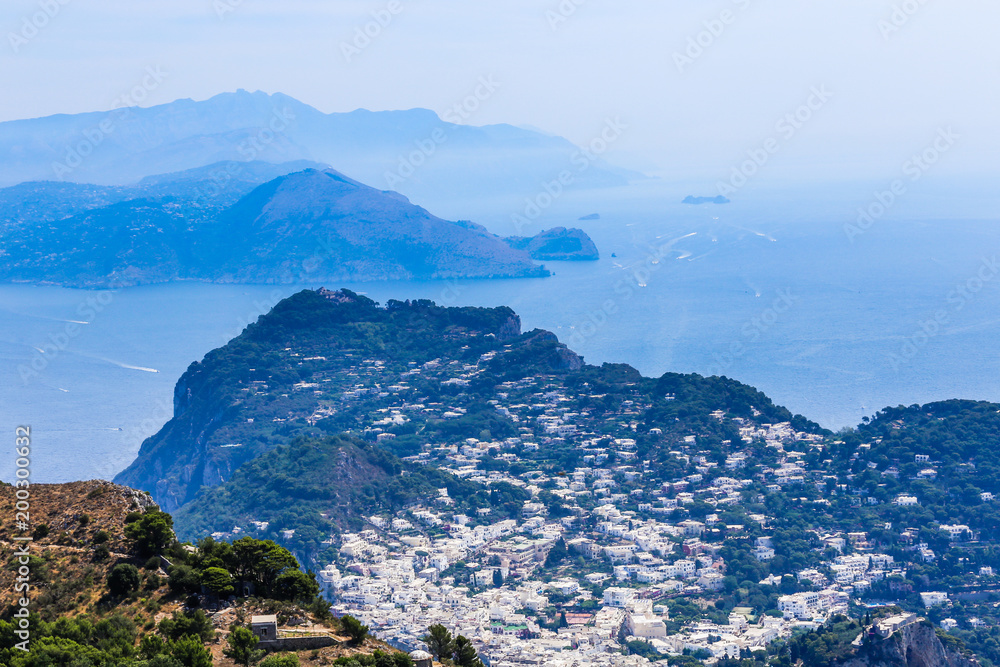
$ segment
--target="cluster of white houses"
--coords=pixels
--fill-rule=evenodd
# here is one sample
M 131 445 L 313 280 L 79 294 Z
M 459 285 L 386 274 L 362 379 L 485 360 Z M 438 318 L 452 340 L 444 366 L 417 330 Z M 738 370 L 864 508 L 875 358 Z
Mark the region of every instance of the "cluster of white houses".
M 777 600 L 777 610 L 734 609 L 725 623 L 698 621 L 679 627 L 671 621 L 667 602 L 676 597 L 710 602 L 727 588 L 727 564 L 720 554 L 722 538 L 744 538 L 745 524 L 727 524 L 722 518 L 791 485 L 814 484 L 824 492 L 806 503 L 829 505 L 829 492 L 860 493 L 806 464 L 807 452 L 821 447 L 822 436 L 795 431 L 790 423 L 764 424 L 714 411 L 709 418 L 732 422 L 734 441 L 722 457 L 700 449 L 698 434 L 665 437 L 658 427 L 648 432 L 685 474 L 665 481 L 641 455 L 636 428 L 651 403 L 637 392 L 609 416 L 591 406 L 606 397 L 591 388 L 566 389 L 558 378 L 541 376 L 500 383 L 490 405 L 517 433 L 495 438 L 488 430 L 431 444 L 407 460 L 416 466 L 431 461 L 458 477 L 487 487 L 504 482 L 530 493 L 517 518 L 493 519 L 489 507 L 462 515 L 446 490 L 399 515 L 370 516 L 366 530 L 335 537 L 340 559 L 318 573 L 322 588 L 337 613 L 357 616 L 378 635 L 410 651 L 424 647 L 420 639 L 435 622 L 471 639 L 490 666 L 645 665 L 645 658 L 621 655 L 621 642 L 638 639 L 664 654 L 692 653 L 713 658 L 736 657 L 847 611 L 849 602 L 890 576 L 905 579 L 906 570 L 889 555 L 876 552 L 865 533 L 817 533 L 824 562 L 812 569 L 776 573 L 760 583 L 778 587 L 789 576 L 802 585 Z M 475 364 L 437 359 L 398 371 L 373 358 L 344 371 L 349 378 L 334 401 L 325 403 L 309 416 L 312 423 L 336 413 L 342 404 L 376 401 L 362 430 L 379 441 L 394 439 L 394 430 L 413 421 L 462 419 L 471 407 L 465 392 L 498 353 L 490 351 Z M 486 460 L 525 465 L 542 447 L 577 447 L 583 465 L 563 474 L 510 474 L 503 465 L 483 465 Z M 746 514 L 760 528 L 748 546 L 753 557 L 764 563 L 779 555 L 769 536 L 774 517 Z M 569 550 L 571 566 L 553 580 L 543 566 L 548 553 L 561 540 Z M 411 385 L 432 377 L 451 392 L 433 402 L 418 398 Z M 767 466 L 756 466 L 741 449 L 742 443 L 762 443 L 775 455 Z M 920 505 L 919 497 L 903 493 L 893 499 L 855 498 L 859 504 Z M 902 535 L 925 562 L 937 557 L 913 530 Z M 975 538 L 968 526 L 944 524 L 939 528 L 955 541 Z M 933 480 L 937 473 L 929 456 L 917 455 L 921 478 Z M 564 504 L 560 517 L 550 516 L 542 491 Z M 948 603 L 945 593 L 922 593 L 927 607 Z M 559 615 L 558 627 L 543 613 L 554 606 L 578 611 Z M 687 519 L 682 509 L 709 504 L 713 510 Z M 322 396 L 324 380 L 295 387 Z M 882 473 L 899 476 L 894 466 Z

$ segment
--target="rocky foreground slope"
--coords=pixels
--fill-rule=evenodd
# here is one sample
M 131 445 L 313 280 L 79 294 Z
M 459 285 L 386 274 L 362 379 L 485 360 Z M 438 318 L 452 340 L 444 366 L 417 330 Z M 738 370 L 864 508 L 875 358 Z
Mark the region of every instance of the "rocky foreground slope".
M 70 667 L 235 667 L 246 662 L 227 654 L 234 630 L 244 631 L 253 615 L 276 614 L 280 637 L 293 639 L 268 648 L 274 652 L 263 665 L 340 664 L 349 659 L 393 667 L 413 667 L 413 661 L 381 641 L 349 632 L 344 623 L 332 618 L 324 601 L 314 598 L 315 587 L 288 553 L 268 542 L 257 541 L 242 545 L 241 560 L 234 557 L 236 547 L 198 538 L 197 545 L 179 545 L 170 529 L 171 517 L 157 510 L 146 493 L 100 480 L 30 486 L 30 520 L 27 530 L 14 526 L 16 490 L 0 482 L 0 585 L 0 665 L 15 667 L 65 666 Z M 232 586 L 221 594 L 202 586 L 210 573 L 232 582 L 228 568 L 237 573 L 241 562 L 257 573 L 262 567 L 295 573 L 289 579 L 307 583 L 303 592 L 276 585 L 249 598 L 240 595 L 241 586 Z M 18 616 L 22 598 L 29 600 L 27 617 Z M 31 535 L 30 543 L 19 539 Z

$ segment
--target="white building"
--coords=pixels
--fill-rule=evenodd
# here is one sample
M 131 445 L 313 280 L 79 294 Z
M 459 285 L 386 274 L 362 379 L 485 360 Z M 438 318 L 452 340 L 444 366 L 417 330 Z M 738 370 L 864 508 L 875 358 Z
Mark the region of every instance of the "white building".
M 781 596 L 778 600 L 778 608 L 783 614 L 785 619 L 791 619 L 793 618 L 802 620 L 811 619 L 815 614 L 819 605 L 819 593 L 815 592 L 803 592 L 790 595 Z
M 636 599 L 636 591 L 632 589 L 617 587 L 608 587 L 603 593 L 603 602 L 609 606 L 623 608 L 628 606 Z
M 664 621 L 654 616 L 636 613 L 632 613 L 627 615 L 626 624 L 626 629 L 629 634 L 636 637 L 644 639 L 661 638 L 666 637 L 666 627 Z
M 948 533 L 951 541 L 957 541 L 971 537 L 972 533 L 971 529 L 967 525 L 961 524 L 952 525 L 948 524 L 939 525 L 941 530 Z
M 944 592 L 922 592 L 920 595 L 922 602 L 926 608 L 930 608 L 936 606 L 948 603 L 948 594 Z

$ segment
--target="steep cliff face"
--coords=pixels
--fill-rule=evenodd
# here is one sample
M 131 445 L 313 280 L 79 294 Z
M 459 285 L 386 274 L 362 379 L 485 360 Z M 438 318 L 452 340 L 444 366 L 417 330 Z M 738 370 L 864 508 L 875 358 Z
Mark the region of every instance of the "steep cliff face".
M 521 334 L 521 321 L 519 316 L 515 314 L 511 314 L 500 326 L 496 334 L 499 340 L 503 342 L 519 337 Z
M 925 621 L 901 629 L 888 638 L 859 649 L 855 656 L 841 663 L 841 667 L 978 667 L 979 663 L 973 656 L 963 654 L 954 646 L 946 646 L 937 635 L 933 626 Z

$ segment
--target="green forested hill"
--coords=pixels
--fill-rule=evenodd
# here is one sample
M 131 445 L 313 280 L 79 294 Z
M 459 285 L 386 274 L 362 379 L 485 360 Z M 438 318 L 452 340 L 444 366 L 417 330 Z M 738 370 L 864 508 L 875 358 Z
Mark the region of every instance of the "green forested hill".
M 413 365 L 440 358 L 459 363 L 476 362 L 482 353 L 493 350 L 520 333 L 520 322 L 511 309 L 441 308 L 429 302 L 391 302 L 383 309 L 368 298 L 346 291 L 339 293 L 304 291 L 286 299 L 232 341 L 191 365 L 175 387 L 174 416 L 160 432 L 145 441 L 135 462 L 115 479 L 150 491 L 163 507 L 171 511 L 193 498 L 201 488 L 226 481 L 240 465 L 299 435 L 317 436 L 348 431 L 357 426 L 357 413 L 366 410 L 361 399 L 382 393 L 381 377 L 406 372 Z
M 191 365 L 176 385 L 174 418 L 144 443 L 136 461 L 115 479 L 150 491 L 163 508 L 174 511 L 195 499 L 202 490 L 234 480 L 237 484 L 200 498 L 198 512 L 179 514 L 181 530 L 210 528 L 202 522 L 186 526 L 187 518 L 221 517 L 211 528 L 241 516 L 251 504 L 238 495 L 265 487 L 287 499 L 276 485 L 249 483 L 249 479 L 268 477 L 266 466 L 288 464 L 279 453 L 235 474 L 263 454 L 304 437 L 313 442 L 336 442 L 342 453 L 360 442 L 322 439 L 345 434 L 372 444 L 372 450 L 405 457 L 420 454 L 433 463 L 472 441 L 492 443 L 484 467 L 516 474 L 532 469 L 566 472 L 614 447 L 616 440 L 634 441 L 637 454 L 661 466 L 663 475 L 674 468 L 670 448 L 690 435 L 725 459 L 726 443 L 743 443 L 733 421 L 709 416 L 715 410 L 753 425 L 788 422 L 801 431 L 823 433 L 817 425 L 774 405 L 764 394 L 730 379 L 670 374 L 653 380 L 624 365 L 589 366 L 548 331 L 521 332 L 519 317 L 509 308 L 445 308 L 428 301 L 390 301 L 384 306 L 351 291 L 303 291 L 283 301 L 232 341 Z M 493 459 L 494 452 L 512 449 L 518 463 Z M 316 517 L 299 525 L 318 527 Z M 333 523 L 349 525 L 346 515 Z
M 946 548 L 949 540 L 934 528 L 935 524 L 968 525 L 975 534 L 986 541 L 1000 538 L 1000 507 L 987 495 L 1000 493 L 1000 405 L 986 402 L 951 400 L 929 404 L 886 408 L 854 429 L 831 439 L 825 451 L 813 453 L 816 464 L 825 456 L 830 456 L 827 467 L 844 491 L 834 504 L 847 527 L 870 530 L 888 543 L 895 542 L 908 528 L 919 531 L 919 539 L 939 548 Z M 916 504 L 902 505 L 897 502 L 902 494 L 916 498 Z
M 882 465 L 901 460 L 900 471 L 907 476 L 916 475 L 921 467 L 914 459 L 917 454 L 929 455 L 932 460 L 943 465 L 946 472 L 954 472 L 955 468 L 969 463 L 979 471 L 978 479 L 992 491 L 1000 492 L 1000 405 L 983 401 L 952 400 L 917 406 L 885 408 L 857 429 L 859 438 L 878 439 L 871 447 L 867 459 Z

